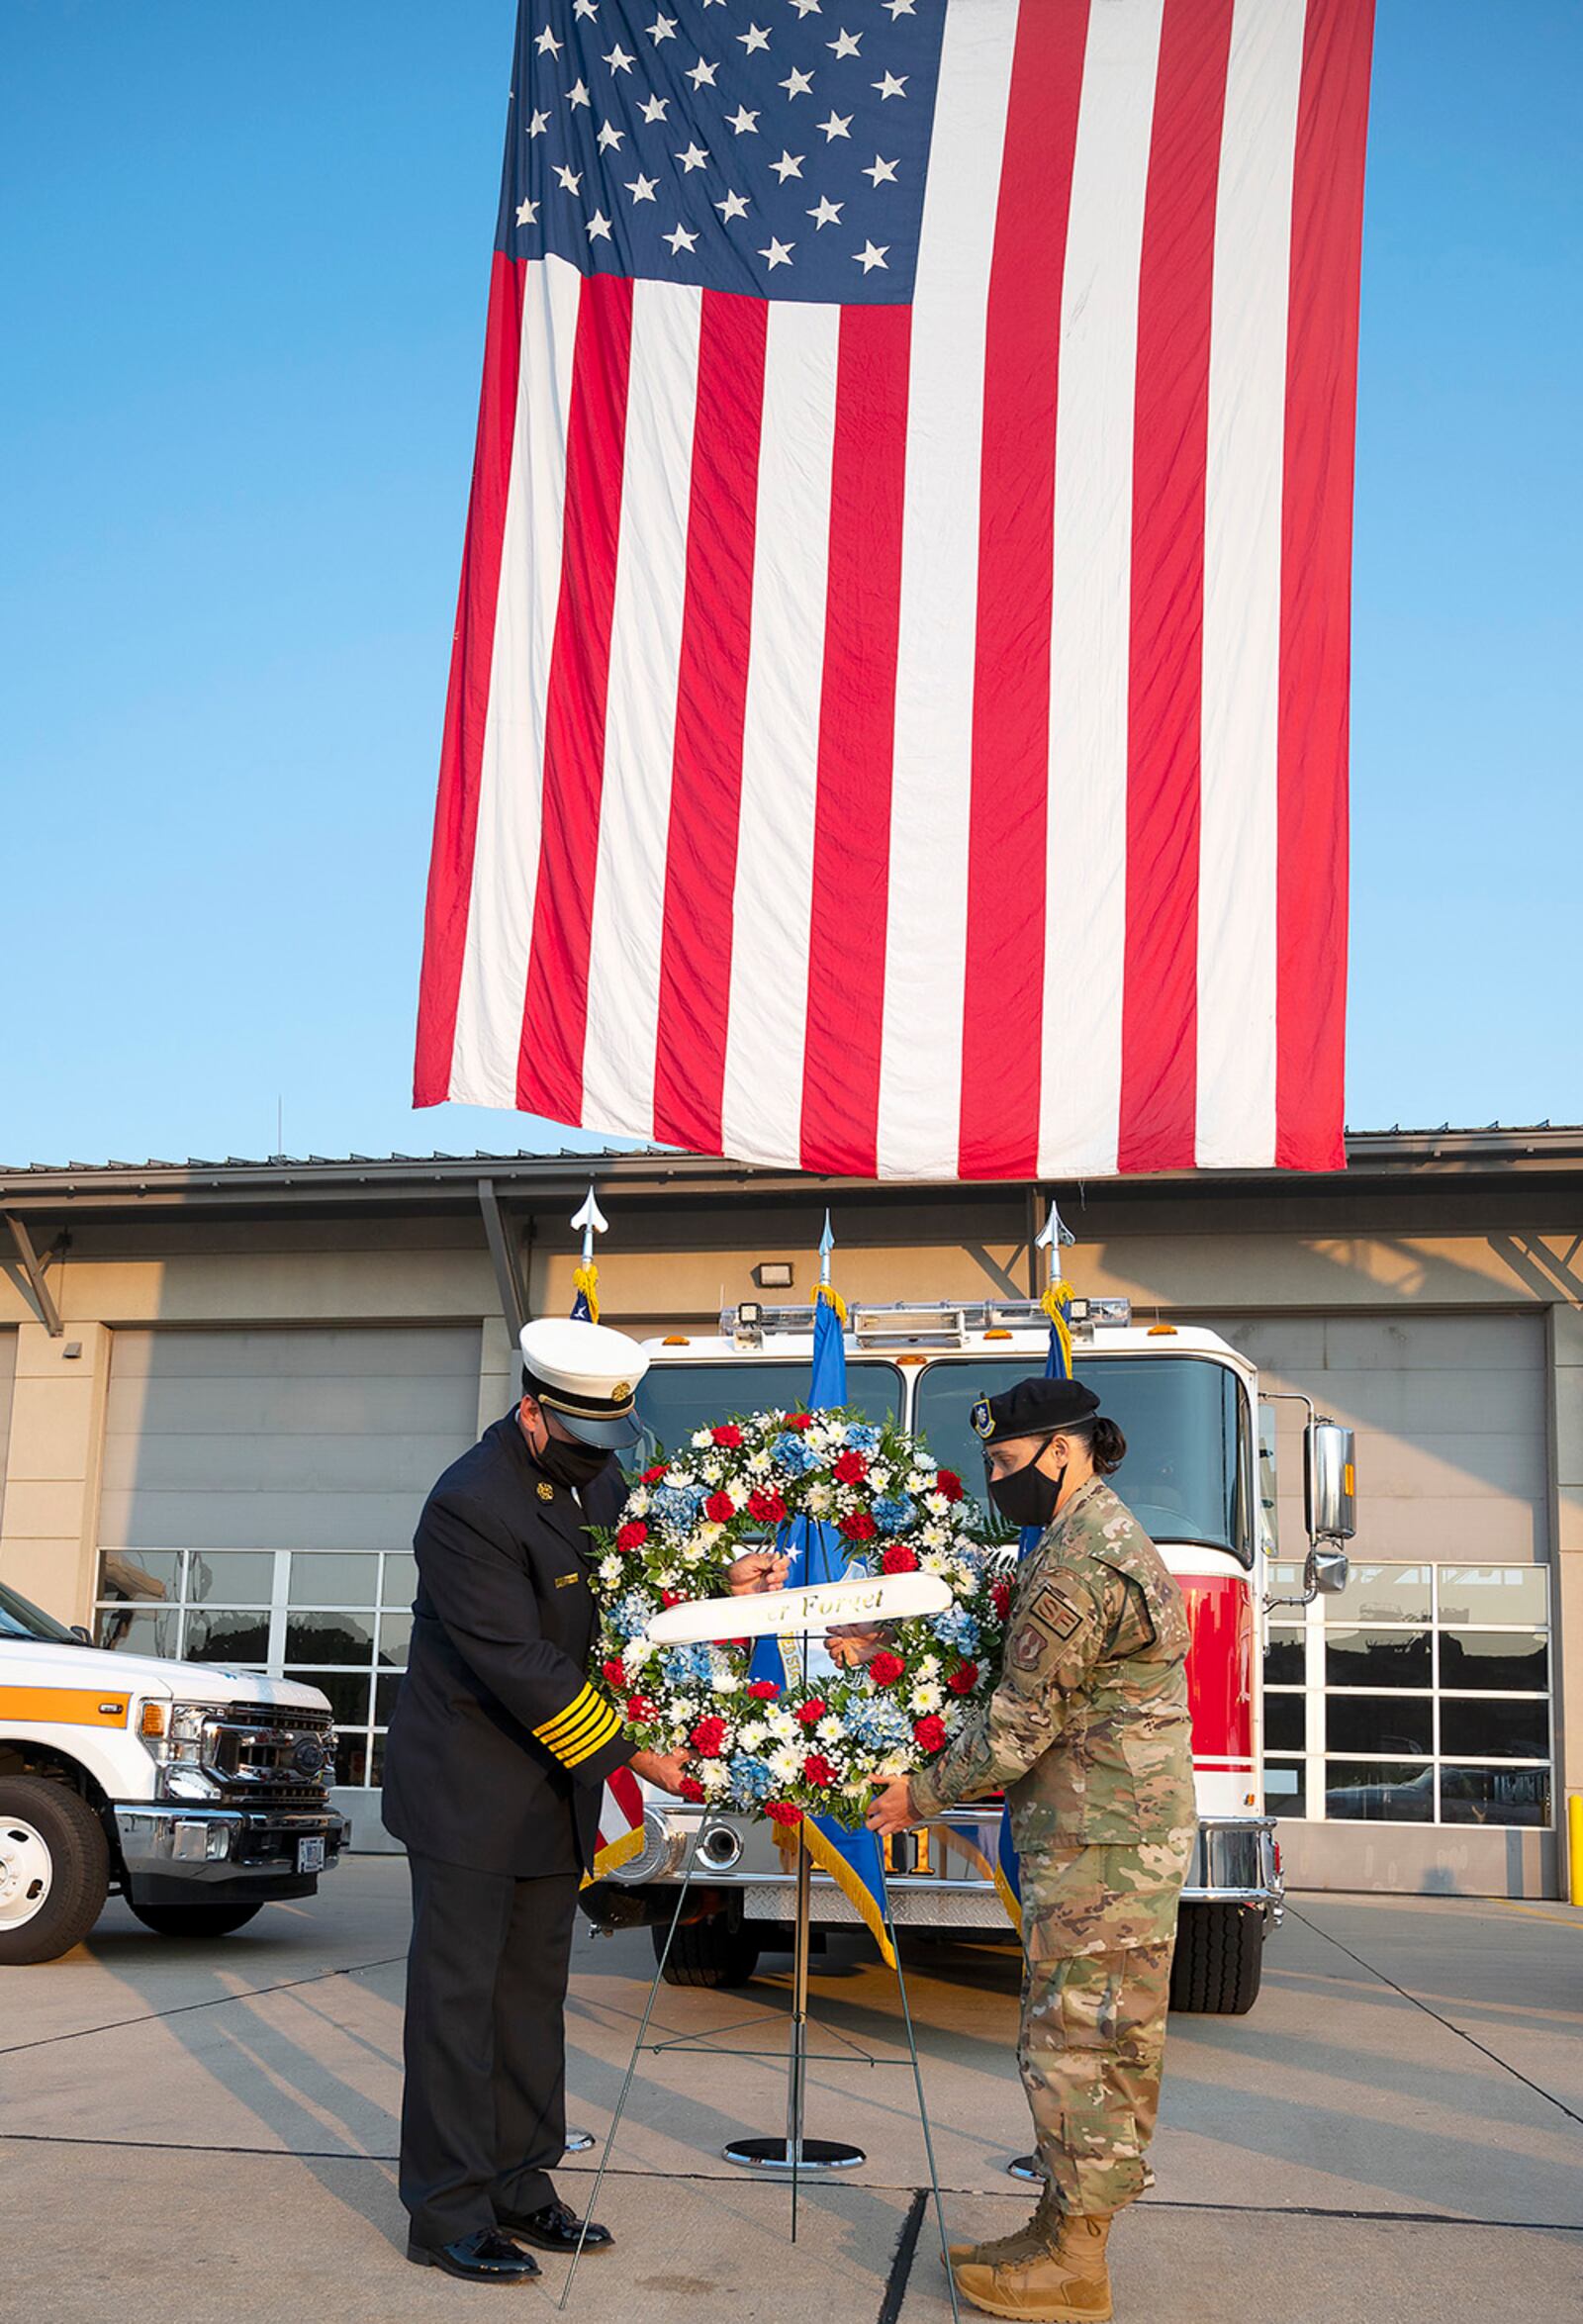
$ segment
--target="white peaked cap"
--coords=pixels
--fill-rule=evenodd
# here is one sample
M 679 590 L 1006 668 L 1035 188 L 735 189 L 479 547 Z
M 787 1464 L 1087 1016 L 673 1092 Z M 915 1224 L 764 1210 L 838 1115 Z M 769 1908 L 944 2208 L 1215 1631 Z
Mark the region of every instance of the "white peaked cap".
M 649 1365 L 648 1353 L 627 1335 L 605 1326 L 569 1318 L 543 1318 L 527 1323 L 520 1332 L 519 1345 L 529 1390 L 580 1441 L 615 1449 L 636 1443 L 642 1430 L 634 1409 L 635 1391 Z

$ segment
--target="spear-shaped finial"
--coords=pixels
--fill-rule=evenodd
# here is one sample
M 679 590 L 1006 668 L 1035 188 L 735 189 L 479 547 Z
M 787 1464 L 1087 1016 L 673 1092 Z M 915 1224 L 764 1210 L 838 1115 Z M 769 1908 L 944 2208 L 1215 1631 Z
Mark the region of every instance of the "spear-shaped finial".
M 828 1207 L 825 1213 L 822 1233 L 819 1245 L 820 1260 L 820 1282 L 828 1284 L 831 1279 L 831 1255 L 836 1245 Z
M 607 1230 L 607 1224 L 598 1204 L 594 1185 L 591 1180 L 586 1200 L 570 1222 L 575 1230 L 581 1230 L 583 1238 L 581 1264 L 573 1271 L 576 1296 L 572 1313 L 574 1320 L 599 1321 L 598 1268 L 594 1256 L 596 1233 L 605 1234 Z
M 585 1265 L 593 1260 L 595 1248 L 594 1239 L 596 1232 L 603 1234 L 607 1232 L 607 1224 L 597 1202 L 595 1187 L 591 1180 L 586 1200 L 570 1222 L 575 1230 L 581 1230 L 583 1235 L 582 1255 Z
M 1052 1198 L 1045 1227 L 1035 1240 L 1035 1247 L 1046 1253 L 1046 1284 L 1040 1303 L 1049 1317 L 1053 1329 L 1051 1369 L 1057 1376 L 1070 1377 L 1071 1373 L 1071 1350 L 1070 1316 L 1072 1288 L 1065 1278 L 1061 1257 L 1062 1247 L 1074 1245 L 1076 1238 L 1062 1219 L 1056 1201 Z

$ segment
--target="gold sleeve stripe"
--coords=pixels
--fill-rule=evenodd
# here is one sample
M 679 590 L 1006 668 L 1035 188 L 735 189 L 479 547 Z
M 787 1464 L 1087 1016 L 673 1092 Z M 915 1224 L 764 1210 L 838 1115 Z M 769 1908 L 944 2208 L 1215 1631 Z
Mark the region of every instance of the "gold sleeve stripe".
M 611 1713 L 607 1713 L 591 1736 L 573 1745 L 563 1745 L 558 1753 L 567 1767 L 574 1767 L 603 1748 L 621 1732 L 621 1721 Z
M 552 1744 L 563 1730 L 575 1723 L 592 1709 L 600 1706 L 601 1700 L 591 1685 L 585 1684 L 576 1698 L 558 1714 L 532 1730 L 540 1739 Z
M 589 1734 L 602 1728 L 609 1716 L 603 1705 L 593 1705 L 577 1721 L 559 1728 L 553 1737 L 543 1738 L 554 1753 L 564 1759 L 568 1751 L 576 1748 L 586 1740 Z

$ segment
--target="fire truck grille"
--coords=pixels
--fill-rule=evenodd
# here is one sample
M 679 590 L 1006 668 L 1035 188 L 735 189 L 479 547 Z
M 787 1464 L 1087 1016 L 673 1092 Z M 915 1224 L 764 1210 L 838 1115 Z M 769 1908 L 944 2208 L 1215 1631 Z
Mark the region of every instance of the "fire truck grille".
M 225 1716 L 205 1721 L 202 1764 L 228 1792 L 266 1797 L 274 1804 L 320 1805 L 333 1773 L 334 1739 L 330 1713 L 301 1707 L 242 1703 L 228 1708 Z

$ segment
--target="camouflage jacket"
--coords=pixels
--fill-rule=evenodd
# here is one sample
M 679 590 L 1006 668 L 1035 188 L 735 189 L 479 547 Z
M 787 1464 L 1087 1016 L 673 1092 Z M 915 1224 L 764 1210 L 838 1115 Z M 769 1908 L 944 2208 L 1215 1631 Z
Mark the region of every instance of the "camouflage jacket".
M 1188 1631 L 1182 1593 L 1148 1536 L 1107 1484 L 1095 1477 L 1078 1490 L 1019 1567 L 996 1689 L 931 1766 L 912 1779 L 913 1804 L 921 1819 L 936 1815 L 962 1800 L 1004 1790 L 1018 1851 L 1077 1843 L 1127 1845 L 1193 1825 L 1195 1812 L 1185 1672 Z

